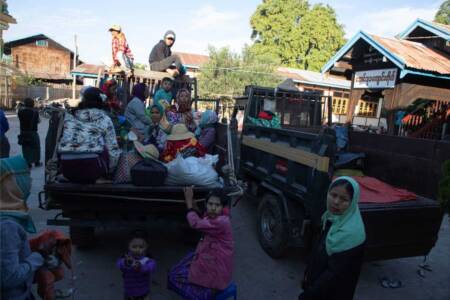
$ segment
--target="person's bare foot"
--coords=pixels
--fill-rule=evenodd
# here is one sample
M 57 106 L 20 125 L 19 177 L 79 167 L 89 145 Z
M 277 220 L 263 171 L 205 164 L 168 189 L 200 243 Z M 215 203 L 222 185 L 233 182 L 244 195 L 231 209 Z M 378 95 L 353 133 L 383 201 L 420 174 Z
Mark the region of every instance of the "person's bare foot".
M 176 77 L 179 73 L 177 69 L 166 69 L 166 72 L 173 77 Z

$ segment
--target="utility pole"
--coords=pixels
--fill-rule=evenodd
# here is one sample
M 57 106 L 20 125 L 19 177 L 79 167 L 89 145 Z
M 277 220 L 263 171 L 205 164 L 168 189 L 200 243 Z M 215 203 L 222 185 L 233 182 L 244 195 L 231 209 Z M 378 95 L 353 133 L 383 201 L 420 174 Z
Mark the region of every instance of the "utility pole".
M 77 65 L 78 49 L 77 40 L 77 36 L 75 33 L 74 38 L 75 49 L 73 61 L 73 66 L 72 70 L 76 70 L 75 69 Z M 76 77 L 77 77 L 74 73 L 73 77 L 72 90 L 72 99 L 75 100 L 76 94 Z

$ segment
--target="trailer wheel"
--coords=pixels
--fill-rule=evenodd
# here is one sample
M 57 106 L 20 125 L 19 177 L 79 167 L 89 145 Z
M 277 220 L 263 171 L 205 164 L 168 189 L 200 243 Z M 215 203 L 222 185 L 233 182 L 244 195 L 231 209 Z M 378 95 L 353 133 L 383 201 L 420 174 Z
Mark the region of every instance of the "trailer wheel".
M 70 232 L 70 237 L 72 241 L 72 243 L 81 248 L 87 248 L 93 245 L 95 240 L 95 228 L 93 227 L 79 226 L 70 226 L 69 230 Z
M 288 228 L 283 213 L 283 209 L 280 202 L 279 202 L 274 194 L 265 194 L 258 206 L 257 214 L 258 224 L 258 236 L 260 244 L 266 253 L 273 258 L 279 258 L 284 255 L 288 247 Z

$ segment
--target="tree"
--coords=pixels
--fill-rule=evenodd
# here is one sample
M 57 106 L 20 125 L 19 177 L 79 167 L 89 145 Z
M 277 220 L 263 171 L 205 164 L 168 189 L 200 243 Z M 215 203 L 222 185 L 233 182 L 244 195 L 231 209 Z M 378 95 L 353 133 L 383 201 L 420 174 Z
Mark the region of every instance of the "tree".
M 274 56 L 279 59 L 284 66 L 318 71 L 345 42 L 343 26 L 337 23 L 335 11 L 328 5 L 319 4 L 315 5 L 311 8 L 307 0 L 265 0 L 257 8 L 250 21 L 253 30 L 252 37 L 254 41 L 252 48 L 256 54 L 262 54 Z
M 148 68 L 146 64 L 138 63 L 134 63 L 133 67 L 135 68 L 133 69 L 146 70 Z
M 435 16 L 435 17 L 434 21 L 442 24 L 449 25 L 450 25 L 450 0 L 445 0 L 441 5 Z
M 226 97 L 230 98 L 236 95 L 241 95 L 245 86 L 251 84 L 265 86 L 274 86 L 282 80 L 278 76 L 274 75 L 274 68 L 279 65 L 278 61 L 267 55 L 255 55 L 249 47 L 244 47 L 241 54 L 234 53 L 227 47 L 217 49 L 211 45 L 209 48 L 209 61 L 201 67 L 199 78 L 199 91 L 200 97 Z

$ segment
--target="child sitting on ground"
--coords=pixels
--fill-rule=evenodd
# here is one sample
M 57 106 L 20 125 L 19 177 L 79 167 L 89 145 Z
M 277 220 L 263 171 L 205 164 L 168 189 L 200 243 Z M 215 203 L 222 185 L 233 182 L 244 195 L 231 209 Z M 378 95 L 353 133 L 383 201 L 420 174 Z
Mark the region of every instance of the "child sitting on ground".
M 171 104 L 173 97 L 171 90 L 172 90 L 173 82 L 171 78 L 167 77 L 164 77 L 161 83 L 161 87 L 156 92 L 153 98 L 153 105 L 156 105 L 160 107 L 162 111 L 164 111 L 171 106 Z
M 117 264 L 122 273 L 124 285 L 124 300 L 149 300 L 150 290 L 151 275 L 154 271 L 157 263 L 146 255 L 148 247 L 147 241 L 142 233 L 136 232 L 129 242 L 128 247 L 128 253 L 118 260 Z
M 190 253 L 185 257 L 174 267 L 170 271 L 168 278 L 168 288 L 172 290 L 187 300 L 204 300 L 215 299 L 215 294 L 220 291 L 226 289 L 229 285 L 232 279 L 234 245 L 233 241 L 229 209 L 225 206 L 228 204 L 227 197 L 221 189 L 215 190 L 207 196 L 206 205 L 206 213 L 202 215 L 199 211 L 195 201 L 192 187 L 188 187 L 184 189 L 186 206 L 188 207 L 187 218 L 190 227 L 203 233 L 203 238 L 199 241 L 195 253 Z

